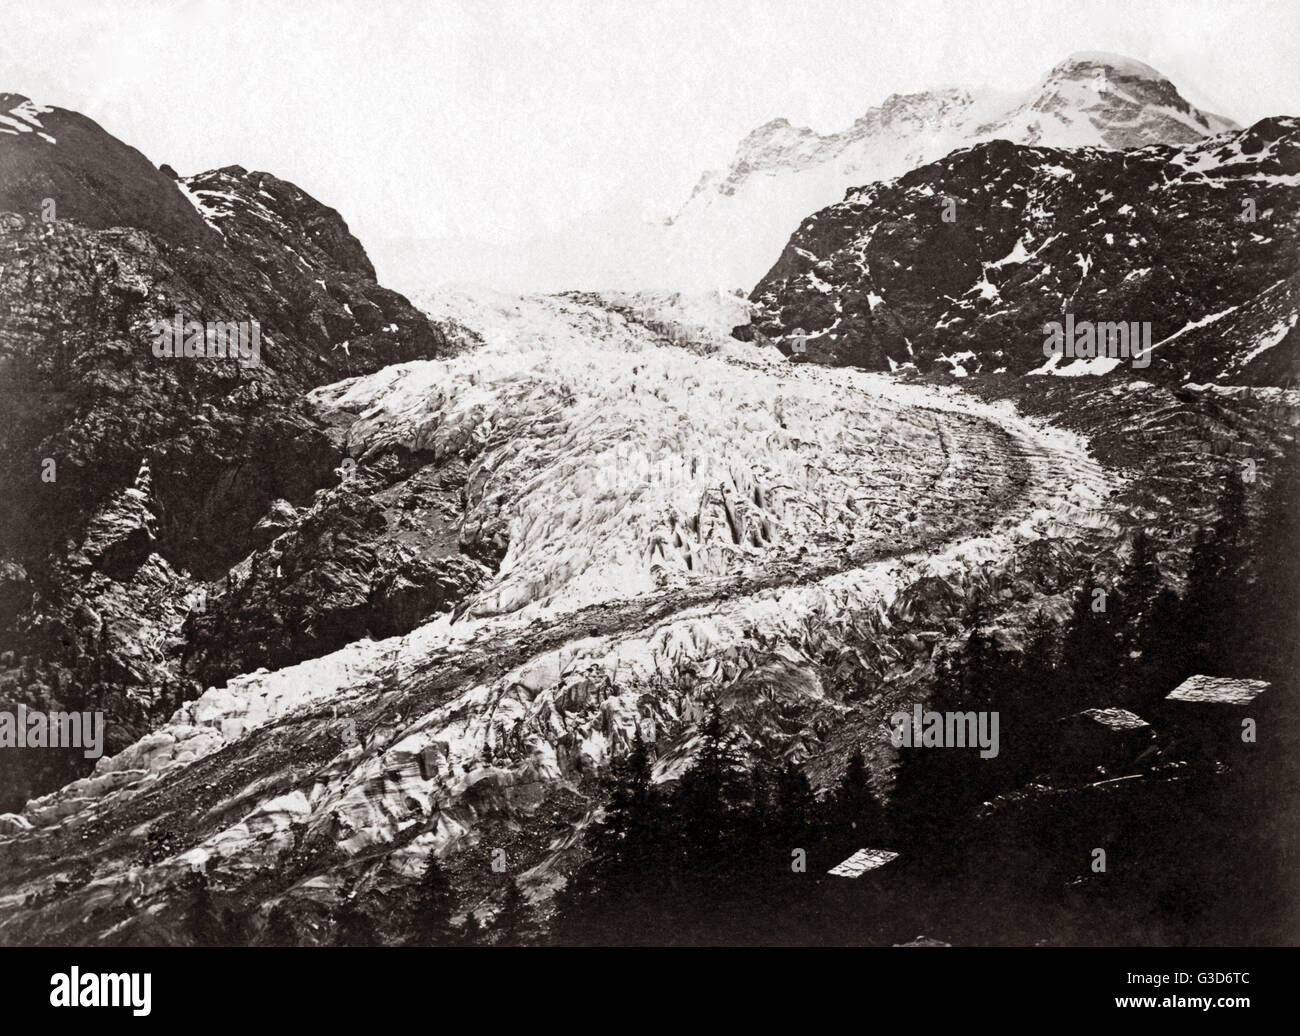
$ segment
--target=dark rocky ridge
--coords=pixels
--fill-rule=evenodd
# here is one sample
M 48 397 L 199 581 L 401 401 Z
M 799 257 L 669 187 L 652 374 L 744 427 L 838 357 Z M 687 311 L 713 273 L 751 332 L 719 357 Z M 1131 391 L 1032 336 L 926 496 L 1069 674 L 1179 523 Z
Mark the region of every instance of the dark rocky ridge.
M 1072 312 L 1077 321 L 1150 321 L 1155 352 L 1151 367 L 1138 371 L 1123 362 L 1114 373 L 1145 378 L 1273 384 L 1295 378 L 1300 253 L 1300 119 L 1270 117 L 1245 130 L 1180 147 L 1157 145 L 1130 151 L 1035 149 L 998 140 L 965 149 L 894 179 L 850 191 L 845 200 L 808 217 L 750 297 L 764 308 L 751 329 L 781 339 L 800 326 L 809 333 L 807 359 L 877 369 L 910 362 L 925 371 L 942 358 L 972 353 L 960 363 L 968 371 L 1024 373 L 1043 365 L 1044 324 Z M 946 199 L 954 201 L 951 222 L 943 219 Z M 1243 220 L 1247 201 L 1254 206 L 1255 221 Z M 1261 349 L 1275 329 L 1278 343 Z
M 0 134 L 0 473 L 11 490 L 0 503 L 0 702 L 107 711 L 109 753 L 134 739 L 196 688 L 182 661 L 194 653 L 186 638 L 218 617 L 186 596 L 268 542 L 264 520 L 275 501 L 288 502 L 278 533 L 300 538 L 296 564 L 314 570 L 321 540 L 292 530 L 311 516 L 317 492 L 338 485 L 341 448 L 302 396 L 313 388 L 396 363 L 446 354 L 446 336 L 402 296 L 375 283 L 373 266 L 339 214 L 284 180 L 233 166 L 177 181 L 78 113 L 29 107 L 31 131 Z M 451 551 L 428 553 L 395 543 L 379 557 L 367 547 L 333 576 L 351 605 L 339 636 L 401 631 L 457 601 L 463 580 L 476 581 L 481 565 L 454 557 Z M 246 366 L 233 358 L 156 358 L 152 352 L 156 320 L 257 321 L 261 328 L 260 365 Z M 307 599 L 290 597 L 269 610 L 284 626 L 269 646 L 247 641 L 251 662 L 298 660 L 336 645 L 332 637 L 298 637 L 314 624 Z M 6 808 L 76 775 L 45 759 L 53 774 L 32 769 L 5 774 Z M 359 480 L 351 505 L 372 512 L 362 536 L 383 536 L 383 510 L 361 498 Z M 201 665 L 202 676 L 228 675 L 246 661 L 227 654 L 225 665 Z M 4 94 L 6 110 L 27 102 Z
M 0 92 L 0 114 L 24 106 L 45 129 L 41 132 L 20 117 L 16 120 L 29 130 L 0 136 L 0 211 L 39 215 L 45 198 L 54 199 L 56 216 L 96 231 L 113 227 L 135 227 L 149 231 L 170 242 L 213 247 L 218 239 L 171 179 L 140 152 L 108 134 L 92 120 L 76 112 L 60 109 L 42 111 L 21 95 Z
M 401 457 L 390 452 L 323 492 L 300 511 L 284 500 L 276 501 L 257 527 L 264 537 L 274 537 L 209 586 L 205 610 L 191 614 L 186 621 L 184 668 L 205 686 L 221 684 L 232 676 L 262 667 L 273 670 L 338 649 L 365 636 L 386 637 L 408 632 L 431 615 L 449 610 L 477 589 L 494 569 L 500 555 L 483 560 L 457 534 L 466 469 L 462 461 L 439 464 L 424 456 Z

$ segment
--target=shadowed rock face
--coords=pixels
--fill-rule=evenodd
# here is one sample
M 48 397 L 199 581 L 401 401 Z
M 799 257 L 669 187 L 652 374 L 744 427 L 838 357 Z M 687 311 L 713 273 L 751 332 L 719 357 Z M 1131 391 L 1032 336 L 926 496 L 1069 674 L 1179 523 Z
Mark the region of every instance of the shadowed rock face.
M 212 247 L 218 243 L 214 231 L 208 227 L 171 178 L 135 149 L 113 137 L 92 120 L 76 112 L 41 106 L 16 93 L 0 93 L 0 113 L 8 119 L 0 123 L 0 212 L 40 215 L 48 198 L 54 201 L 54 216 L 94 230 L 116 227 L 138 227 L 169 242 Z
M 460 512 L 459 497 L 464 478 L 463 464 L 431 464 L 426 471 L 419 458 L 387 454 L 320 494 L 303 510 L 286 516 L 287 501 L 274 503 L 266 518 L 286 522 L 281 532 L 210 585 L 204 611 L 190 614 L 184 629 L 184 670 L 204 686 L 223 683 L 232 676 L 262 668 L 272 670 L 325 654 L 369 636 L 380 638 L 407 633 L 430 616 L 450 610 L 478 589 L 494 567 L 463 553 L 455 531 Z
M 232 166 L 179 181 L 78 113 L 38 107 L 15 95 L 2 95 L 0 162 L 0 475 L 8 489 L 0 506 L 0 686 L 0 699 L 91 708 L 108 705 L 109 750 L 129 742 L 191 690 L 179 664 L 196 623 L 182 627 L 187 614 L 205 615 L 207 604 L 184 603 L 197 581 L 218 578 L 268 538 L 257 526 L 277 499 L 293 514 L 276 532 L 311 514 L 314 493 L 339 482 L 340 446 L 302 397 L 316 386 L 447 351 L 444 334 L 402 296 L 375 283 L 373 266 L 339 214 L 283 180 Z M 345 629 L 349 638 L 404 627 L 457 599 L 458 579 L 414 565 L 415 551 L 397 547 L 380 556 L 359 545 L 366 573 Z M 253 366 L 232 355 L 155 356 L 156 324 L 182 321 L 258 324 L 260 361 Z M 291 598 L 276 607 L 285 625 L 274 646 L 249 642 L 252 657 L 298 658 L 338 645 L 331 637 L 305 637 Z M 333 553 L 310 535 L 297 534 L 305 543 L 294 556 L 305 570 Z M 6 782 L 19 801 L 42 783 Z M 383 517 L 355 532 L 361 538 L 382 533 Z
M 1048 366 L 1044 374 L 1132 373 L 1141 378 L 1278 384 L 1294 377 L 1300 225 L 1300 120 L 1272 117 L 1244 130 L 1181 147 L 1153 146 L 1134 151 L 1054 150 L 994 141 L 961 151 L 890 181 L 865 186 L 806 220 L 751 297 L 763 307 L 753 326 L 769 337 L 786 337 L 797 327 L 808 333 L 806 359 L 880 369 L 908 363 L 960 374 L 999 371 L 1021 374 L 1044 367 L 1044 325 L 1050 321 L 1150 322 L 1153 350 L 1151 367 L 1135 370 L 1128 361 L 1072 367 L 1068 357 Z

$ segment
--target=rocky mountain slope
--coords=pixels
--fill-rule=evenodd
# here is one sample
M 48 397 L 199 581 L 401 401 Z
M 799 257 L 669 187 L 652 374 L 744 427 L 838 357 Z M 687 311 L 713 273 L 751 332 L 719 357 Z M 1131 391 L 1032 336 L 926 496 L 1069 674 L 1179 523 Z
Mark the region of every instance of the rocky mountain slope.
M 0 472 L 10 489 L 0 506 L 0 698 L 40 706 L 106 708 L 110 748 L 125 746 L 200 685 L 190 677 L 213 678 L 202 633 L 217 617 L 207 610 L 204 580 L 219 578 L 277 531 L 290 534 L 297 558 L 310 553 L 315 578 L 350 584 L 349 640 L 373 625 L 386 631 L 416 620 L 424 605 L 389 603 L 400 581 L 439 583 L 436 607 L 444 607 L 452 577 L 434 571 L 422 546 L 391 543 L 383 559 L 350 556 L 336 567 L 320 563 L 337 551 L 295 527 L 312 524 L 316 492 L 339 487 L 342 453 L 303 399 L 308 390 L 344 377 L 449 351 L 445 335 L 403 297 L 376 284 L 370 262 L 338 213 L 274 176 L 231 167 L 178 181 L 80 115 L 6 95 L 0 143 Z M 257 322 L 260 355 L 155 356 L 157 322 Z M 69 777 L 59 763 L 16 763 L 4 755 L 8 804 Z M 291 594 L 262 618 L 274 628 L 327 626 L 329 605 L 296 601 Z M 247 648 L 274 658 L 276 632 L 267 633 L 265 646 Z M 372 527 L 386 520 L 373 508 L 366 519 Z
M 792 331 L 806 331 L 806 359 L 884 369 L 907 365 L 962 374 L 999 371 L 1063 376 L 1121 374 L 1157 380 L 1284 384 L 1295 376 L 1300 273 L 1300 120 L 1271 117 L 1251 127 L 1180 146 L 1158 145 L 1127 151 L 1046 148 L 996 141 L 967 148 L 891 180 L 868 185 L 805 220 L 751 297 L 762 308 L 752 327 L 790 351 Z M 1068 317 L 1079 323 L 1150 323 L 1151 363 L 1143 368 L 1125 359 L 1044 354 L 1045 325 Z
M 1236 127 L 1230 120 L 1190 106 L 1167 77 L 1139 61 L 1112 54 L 1088 52 L 1073 54 L 1057 65 L 1024 97 L 950 88 L 890 97 L 839 133 L 820 134 L 779 117 L 759 127 L 741 142 L 728 169 L 705 174 L 666 230 L 658 275 L 683 278 L 671 283 L 750 288 L 767 271 L 801 221 L 809 214 L 843 199 L 846 191 L 870 182 L 895 177 L 961 148 L 996 139 L 1043 147 L 1133 148 L 1153 144 L 1187 144 Z

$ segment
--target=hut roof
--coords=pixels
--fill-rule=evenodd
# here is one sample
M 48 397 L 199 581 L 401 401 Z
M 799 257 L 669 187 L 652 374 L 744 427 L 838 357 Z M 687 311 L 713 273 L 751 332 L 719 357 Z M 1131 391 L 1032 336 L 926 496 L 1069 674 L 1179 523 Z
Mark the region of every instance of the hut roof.
M 899 853 L 886 850 L 864 848 L 859 850 L 844 861 L 828 871 L 832 875 L 855 878 L 866 872 L 883 866 L 898 857 Z
M 1167 701 L 1244 705 L 1251 703 L 1270 686 L 1266 681 L 1197 675 L 1188 678 L 1166 697 Z
M 1135 731 L 1149 728 L 1150 724 L 1134 713 L 1128 710 L 1120 708 L 1093 708 L 1078 713 L 1077 717 L 1083 717 L 1114 731 Z

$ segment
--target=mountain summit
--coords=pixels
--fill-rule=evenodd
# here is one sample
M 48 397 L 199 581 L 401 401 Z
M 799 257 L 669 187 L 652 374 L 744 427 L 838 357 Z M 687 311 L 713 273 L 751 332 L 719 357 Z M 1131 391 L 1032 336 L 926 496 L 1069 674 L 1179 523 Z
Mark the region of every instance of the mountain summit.
M 1004 136 L 1014 142 L 1058 147 L 1089 146 L 1132 148 L 1156 143 L 1187 144 L 1206 136 L 1239 128 L 1232 120 L 1194 108 L 1168 78 L 1146 64 L 1127 57 L 1098 52 L 1080 52 L 1071 55 L 1052 69 L 1028 99 L 1003 119 L 977 129 L 977 137 Z

